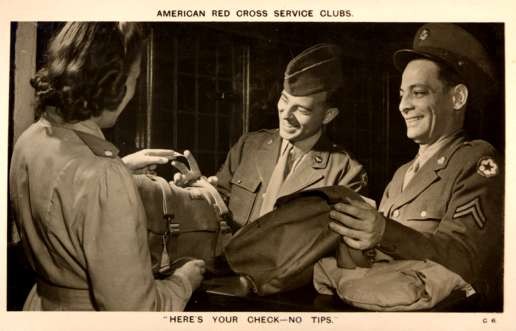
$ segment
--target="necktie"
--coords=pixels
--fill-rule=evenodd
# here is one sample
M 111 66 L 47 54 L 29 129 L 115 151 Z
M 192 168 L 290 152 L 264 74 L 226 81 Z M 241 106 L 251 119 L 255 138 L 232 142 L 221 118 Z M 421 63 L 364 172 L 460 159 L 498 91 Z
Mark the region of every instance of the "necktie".
M 412 164 L 407 171 L 404 178 L 403 185 L 403 190 L 404 190 L 410 181 L 411 181 L 418 171 L 420 166 L 419 163 L 419 159 L 417 156 L 416 158 Z
M 285 149 L 281 154 L 271 176 L 262 204 L 260 212 L 260 216 L 272 211 L 278 195 L 280 191 L 282 183 L 288 174 L 289 168 L 289 160 L 293 146 L 292 144 L 288 143 Z

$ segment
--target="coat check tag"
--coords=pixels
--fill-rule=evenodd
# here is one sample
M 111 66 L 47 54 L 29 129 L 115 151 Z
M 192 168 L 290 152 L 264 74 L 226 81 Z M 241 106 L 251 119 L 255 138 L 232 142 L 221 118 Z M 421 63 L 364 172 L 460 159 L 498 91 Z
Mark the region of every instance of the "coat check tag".
M 162 249 L 161 258 L 159 272 L 163 272 L 167 271 L 170 267 L 170 258 L 167 249 L 167 243 L 168 235 L 166 234 L 162 236 L 163 251 Z
M 466 216 L 471 215 L 480 229 L 482 229 L 486 223 L 486 219 L 481 206 L 479 198 L 478 197 L 456 208 L 453 218 L 454 219 Z
M 465 292 L 466 297 L 469 297 L 475 294 L 476 294 L 476 292 L 474 288 L 468 283 L 462 288 L 460 289 Z

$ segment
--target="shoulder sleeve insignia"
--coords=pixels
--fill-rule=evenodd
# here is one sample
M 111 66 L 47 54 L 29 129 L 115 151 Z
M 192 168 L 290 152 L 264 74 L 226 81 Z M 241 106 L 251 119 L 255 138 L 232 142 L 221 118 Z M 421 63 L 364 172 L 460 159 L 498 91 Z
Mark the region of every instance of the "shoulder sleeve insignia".
M 364 187 L 368 185 L 368 176 L 366 172 L 363 172 L 361 175 L 361 186 Z
M 487 157 L 483 157 L 478 161 L 477 166 L 477 173 L 486 178 L 492 177 L 497 175 L 499 171 L 499 168 L 497 164 L 494 160 L 493 158 L 489 157 L 485 156 Z
M 466 216 L 471 215 L 480 229 L 484 227 L 486 220 L 485 216 L 482 210 L 479 198 L 478 197 L 456 208 L 453 218 L 454 219 Z

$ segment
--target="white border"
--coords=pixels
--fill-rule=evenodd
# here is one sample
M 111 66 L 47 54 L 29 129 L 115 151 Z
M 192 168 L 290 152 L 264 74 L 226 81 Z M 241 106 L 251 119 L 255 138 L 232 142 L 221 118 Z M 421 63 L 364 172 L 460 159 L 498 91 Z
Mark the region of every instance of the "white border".
M 516 140 L 515 133 L 514 96 L 516 58 L 514 50 L 516 5 L 509 0 L 459 0 L 393 1 L 365 0 L 329 1 L 301 0 L 288 2 L 284 0 L 238 1 L 233 0 L 204 2 L 192 1 L 90 0 L 80 1 L 62 0 L 0 0 L 0 185 L 0 221 L 0 331 L 10 330 L 174 330 L 188 328 L 194 330 L 201 329 L 241 329 L 253 328 L 282 330 L 289 329 L 368 330 L 516 330 L 515 286 L 510 280 L 516 278 L 515 227 L 513 220 L 516 215 L 515 204 L 511 203 L 515 195 L 515 185 L 510 184 L 514 170 L 515 155 L 512 142 Z M 302 316 L 306 322 L 301 325 L 247 324 L 246 317 L 260 313 L 182 313 L 182 315 L 203 316 L 205 322 L 201 324 L 168 323 L 163 317 L 173 313 L 42 313 L 6 312 L 6 256 L 5 252 L 6 240 L 5 226 L 7 217 L 7 158 L 9 89 L 10 21 L 126 20 L 133 21 L 172 21 L 155 16 L 159 9 L 252 9 L 265 9 L 271 12 L 276 9 L 313 9 L 315 13 L 322 9 L 350 9 L 354 15 L 349 18 L 320 20 L 326 22 L 425 22 L 438 21 L 461 22 L 505 22 L 506 58 L 506 173 L 505 261 L 505 293 L 504 314 L 463 313 L 272 313 L 263 315 Z M 225 316 L 238 315 L 241 323 L 223 325 L 210 322 L 212 316 Z M 311 324 L 309 316 L 331 316 L 335 323 L 329 324 Z M 191 21 L 200 20 L 225 21 L 221 18 L 190 19 L 183 18 L 174 20 Z M 269 15 L 264 21 L 285 21 L 285 18 L 276 18 Z M 228 21 L 249 21 L 250 19 L 231 16 Z M 296 18 L 288 21 L 310 22 L 317 19 Z M 494 318 L 496 323 L 490 322 Z

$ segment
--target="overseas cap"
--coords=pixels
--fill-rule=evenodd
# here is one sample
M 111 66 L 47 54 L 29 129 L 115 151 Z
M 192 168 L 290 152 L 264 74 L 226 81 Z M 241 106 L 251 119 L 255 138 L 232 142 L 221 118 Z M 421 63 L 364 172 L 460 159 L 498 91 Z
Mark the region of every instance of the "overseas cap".
M 284 90 L 288 93 L 294 96 L 305 96 L 324 91 L 333 91 L 340 87 L 342 83 L 342 75 L 340 53 L 340 47 L 330 44 L 316 44 L 301 53 L 289 62 L 286 69 L 284 77 Z
M 473 84 L 477 81 L 486 77 L 494 81 L 494 72 L 490 61 L 484 48 L 475 37 L 457 25 L 445 23 L 430 23 L 422 26 L 417 32 L 414 38 L 413 45 L 413 49 L 403 49 L 395 52 L 393 58 L 395 67 L 401 72 L 410 61 L 419 58 L 427 58 L 447 65 L 453 69 L 464 79 L 466 83 Z

